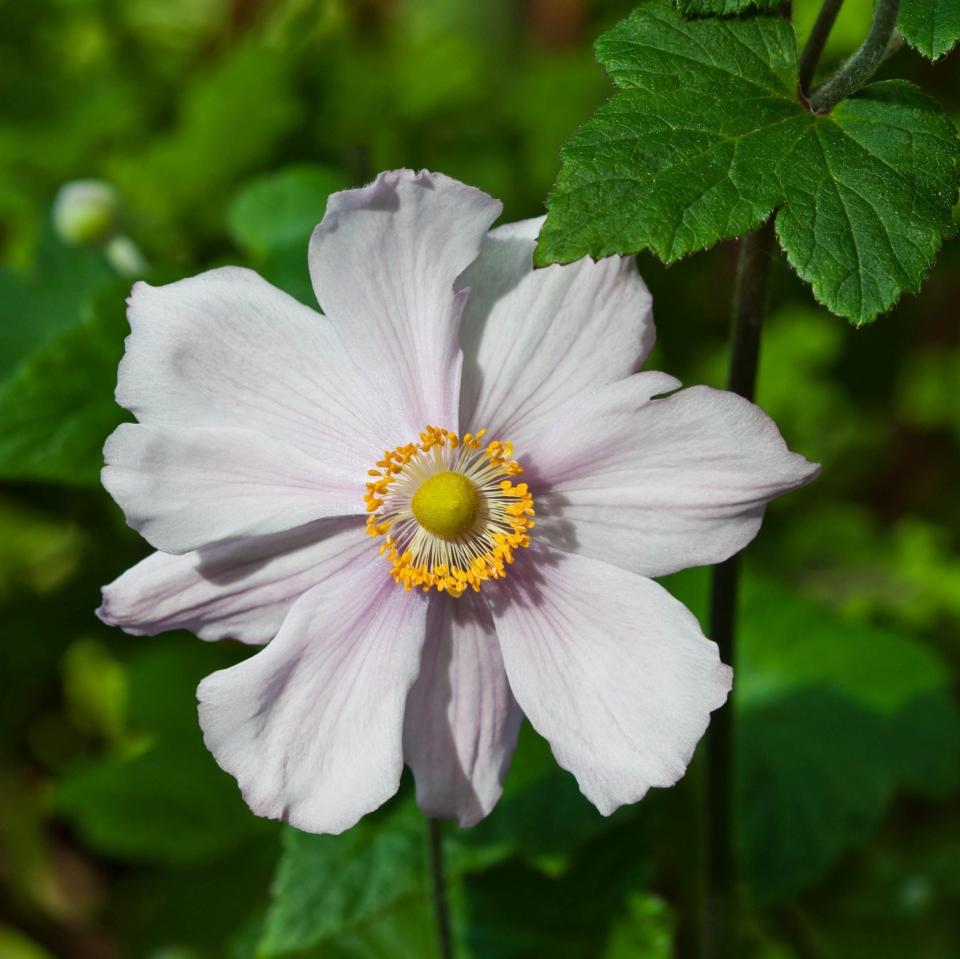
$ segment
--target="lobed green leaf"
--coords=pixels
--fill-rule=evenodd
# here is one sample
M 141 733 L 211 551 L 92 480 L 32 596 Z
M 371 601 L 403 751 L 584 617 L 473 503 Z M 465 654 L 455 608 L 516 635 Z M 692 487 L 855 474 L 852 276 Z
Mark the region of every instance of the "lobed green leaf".
M 935 103 L 910 84 L 896 80 L 871 85 L 824 117 L 811 114 L 798 99 L 796 42 L 792 26 L 782 19 L 763 16 L 732 20 L 685 20 L 664 0 L 650 0 L 598 41 L 597 53 L 620 91 L 568 141 L 536 253 L 537 265 L 653 250 L 666 263 L 757 227 L 777 208 L 776 233 L 791 265 L 829 309 L 860 325 L 892 307 L 903 291 L 917 292 L 945 237 L 953 232 L 951 209 L 957 196 L 960 142 L 952 122 Z

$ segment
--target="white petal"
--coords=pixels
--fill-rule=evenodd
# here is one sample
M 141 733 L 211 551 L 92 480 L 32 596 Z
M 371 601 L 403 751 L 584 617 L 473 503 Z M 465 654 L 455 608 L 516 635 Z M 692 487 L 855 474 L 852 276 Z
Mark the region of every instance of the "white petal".
M 442 593 L 432 598 L 421 672 L 408 697 L 404 728 L 404 754 L 415 775 L 418 806 L 429 815 L 457 820 L 461 826 L 472 826 L 491 812 L 502 792 L 501 782 L 515 747 L 522 715 L 510 691 L 489 610 L 480 598 L 469 593 L 455 600 Z
M 130 526 L 139 531 L 157 550 L 180 554 L 227 538 L 265 535 L 290 529 L 329 516 L 358 515 L 363 512 L 363 471 L 320 462 L 292 446 L 274 441 L 260 433 L 242 429 L 187 429 L 178 431 L 124 423 L 108 438 L 104 450 L 106 465 L 102 472 L 102 483 L 122 508 Z
M 535 492 L 538 539 L 559 548 L 599 558 L 646 576 L 658 576 L 694 566 L 718 563 L 744 547 L 758 532 L 766 503 L 814 479 L 820 468 L 789 450 L 772 420 L 755 405 L 732 393 L 697 386 L 647 403 L 651 390 L 644 378 L 663 374 L 639 374 L 563 409 L 552 426 L 530 443 L 525 460 Z
M 471 289 L 462 324 L 464 363 L 461 416 L 464 429 L 490 428 L 492 436 L 512 441 L 522 456 L 528 439 L 552 422 L 555 411 L 566 402 L 636 371 L 652 347 L 654 338 L 650 295 L 631 258 L 610 257 L 597 262 L 585 258 L 572 264 L 533 270 L 532 257 L 542 218 L 500 227 L 489 234 L 478 259 L 459 281 Z
M 716 645 L 703 637 L 696 619 L 662 587 L 650 580 L 585 557 L 536 550 L 519 575 L 509 575 L 491 595 L 495 623 L 511 688 L 534 728 L 549 741 L 558 763 L 576 776 L 581 790 L 605 815 L 642 797 L 650 787 L 670 786 L 682 776 L 713 711 L 724 703 L 731 684 L 732 670 L 720 663 Z
M 351 358 L 331 322 L 274 287 L 250 270 L 226 267 L 160 287 L 136 283 L 129 304 L 128 315 L 132 330 L 119 371 L 116 399 L 143 423 L 177 429 L 204 427 L 238 427 L 256 430 L 334 465 L 355 465 L 358 445 L 363 448 L 361 459 L 378 453 L 397 444 L 390 384 L 379 383 L 368 375 L 363 357 Z
M 103 603 L 97 615 L 105 622 L 134 635 L 152 635 L 173 629 L 186 629 L 207 640 L 231 638 L 247 643 L 264 644 L 275 637 L 294 602 L 331 572 L 370 550 L 371 541 L 358 519 L 327 519 L 293 530 L 269 536 L 229 541 L 182 555 L 153 553 L 103 589 Z
M 294 604 L 276 638 L 255 655 L 240 664 L 207 677 L 198 688 L 200 718 L 206 744 L 222 767 L 236 777 L 249 806 L 257 815 L 284 820 L 310 833 L 341 833 L 392 796 L 397 789 L 403 765 L 402 738 L 404 703 L 419 669 L 428 600 L 419 592 L 407 593 L 389 578 L 386 562 L 372 547 L 365 556 L 333 572 Z
M 404 434 L 394 441 L 414 440 L 426 424 L 457 430 L 459 383 L 459 323 L 464 298 L 455 296 L 454 281 L 476 256 L 490 223 L 500 214 L 501 204 L 486 194 L 439 174 L 401 170 L 381 174 L 370 186 L 333 195 L 328 202 L 326 215 L 315 231 L 310 245 L 310 267 L 315 292 L 323 310 L 336 324 L 352 352 L 378 373 L 378 379 L 403 397 L 397 412 Z

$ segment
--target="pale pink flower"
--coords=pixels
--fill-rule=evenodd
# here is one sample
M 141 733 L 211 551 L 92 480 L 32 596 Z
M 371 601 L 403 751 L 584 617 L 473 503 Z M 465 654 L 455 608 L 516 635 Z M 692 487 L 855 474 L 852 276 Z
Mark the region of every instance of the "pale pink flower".
M 140 422 L 119 427 L 106 443 L 103 481 L 133 526 L 158 550 L 105 589 L 101 618 L 138 635 L 176 629 L 267 646 L 238 665 L 207 677 L 198 690 L 205 741 L 221 766 L 236 777 L 252 810 L 314 832 L 339 833 L 395 794 L 404 762 L 413 769 L 419 805 L 428 813 L 474 824 L 496 805 L 523 714 L 550 743 L 557 760 L 604 815 L 680 778 L 713 711 L 725 701 L 732 675 L 688 611 L 650 578 L 728 558 L 756 535 L 767 501 L 812 479 L 817 468 L 787 449 L 773 422 L 759 408 L 733 394 L 701 387 L 683 390 L 670 375 L 636 371 L 654 343 L 650 296 L 630 257 L 531 269 L 539 219 L 488 229 L 502 209 L 490 196 L 441 175 L 397 170 L 364 188 L 335 194 L 309 245 L 309 265 L 322 316 L 245 269 L 221 268 L 160 288 L 136 284 L 116 397 Z

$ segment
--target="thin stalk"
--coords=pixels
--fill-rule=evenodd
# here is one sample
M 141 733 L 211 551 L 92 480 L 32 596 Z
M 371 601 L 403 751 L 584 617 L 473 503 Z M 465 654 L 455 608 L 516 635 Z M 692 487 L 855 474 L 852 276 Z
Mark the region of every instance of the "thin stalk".
M 800 59 L 799 68 L 799 84 L 801 92 L 806 98 L 809 94 L 816 69 L 821 57 L 830 33 L 843 4 L 843 0 L 825 0 L 812 29 Z
M 454 953 L 451 930 L 449 905 L 446 887 L 445 867 L 442 828 L 441 821 L 432 817 L 427 817 L 428 865 L 432 881 L 435 918 L 440 959 L 453 959 Z
M 771 266 L 776 253 L 773 217 L 762 226 L 741 238 L 739 245 L 731 331 L 731 353 L 727 385 L 728 389 L 749 400 L 754 397 L 762 325 L 765 312 L 767 285 Z
M 887 50 L 895 31 L 901 0 L 876 0 L 873 20 L 869 34 L 861 46 L 834 75 L 815 88 L 808 98 L 813 111 L 817 113 L 827 113 L 838 103 L 858 90 L 869 81 L 885 58 Z
M 740 959 L 739 934 L 740 924 L 733 783 L 735 735 L 733 693 L 727 703 L 713 715 L 706 739 L 703 822 L 704 832 L 704 912 L 700 954 L 703 959 Z M 731 354 L 727 385 L 729 389 L 748 399 L 753 399 L 756 379 L 769 273 L 774 254 L 773 218 L 758 229 L 743 237 L 739 244 L 731 334 Z M 727 664 L 735 665 L 735 624 L 739 571 L 739 559 L 735 556 L 713 568 L 710 613 L 710 636 L 718 645 L 721 658 Z

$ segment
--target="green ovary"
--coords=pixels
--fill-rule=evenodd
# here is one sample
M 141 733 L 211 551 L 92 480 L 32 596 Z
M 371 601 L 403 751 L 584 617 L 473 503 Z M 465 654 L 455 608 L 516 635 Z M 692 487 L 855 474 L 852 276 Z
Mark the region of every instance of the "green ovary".
M 412 511 L 419 524 L 433 534 L 445 538 L 454 538 L 469 530 L 475 522 L 480 505 L 479 495 L 476 486 L 464 475 L 449 470 L 433 476 L 422 484 L 412 499 Z

